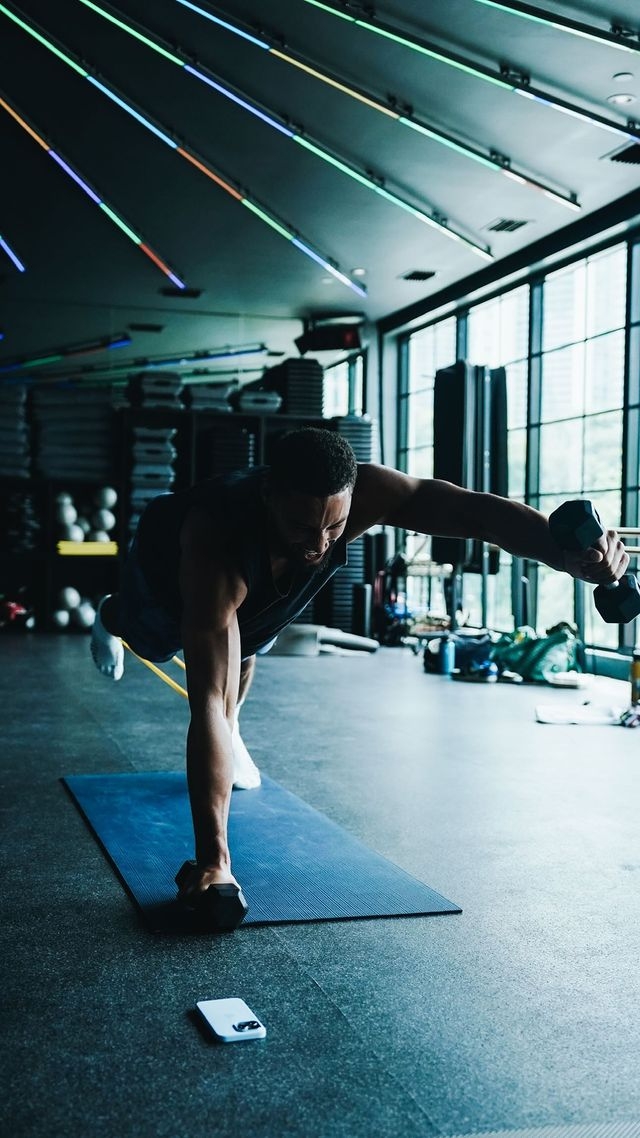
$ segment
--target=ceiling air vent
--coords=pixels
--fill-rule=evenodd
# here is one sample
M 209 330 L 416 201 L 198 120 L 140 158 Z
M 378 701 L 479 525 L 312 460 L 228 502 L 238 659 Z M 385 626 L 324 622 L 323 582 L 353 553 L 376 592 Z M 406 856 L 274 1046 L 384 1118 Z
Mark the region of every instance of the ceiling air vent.
M 202 289 L 192 288 L 182 288 L 167 286 L 159 289 L 159 293 L 164 296 L 172 298 L 195 299 L 199 297 L 202 293 Z
M 628 164 L 640 164 L 640 143 L 633 141 L 626 145 L 609 154 L 610 161 L 617 162 Z
M 528 220 L 521 220 L 505 218 L 499 218 L 486 225 L 486 229 L 493 232 L 502 232 L 509 233 L 514 232 L 528 224 Z
M 408 281 L 424 282 L 432 278 L 436 275 L 436 271 L 422 270 L 413 270 L 402 275 L 401 279 Z

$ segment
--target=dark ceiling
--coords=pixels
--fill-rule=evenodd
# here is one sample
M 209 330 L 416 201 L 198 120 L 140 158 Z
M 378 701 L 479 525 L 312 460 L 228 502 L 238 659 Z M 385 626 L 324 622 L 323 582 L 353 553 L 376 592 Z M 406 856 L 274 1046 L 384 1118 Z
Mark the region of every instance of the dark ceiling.
M 639 188 L 638 164 L 611 160 L 613 154 L 638 145 L 640 109 L 639 0 L 604 0 L 568 5 L 547 0 L 535 10 L 589 25 L 605 38 L 600 43 L 478 0 L 392 0 L 377 10 L 330 0 L 323 6 L 306 0 L 230 0 L 224 8 L 197 0 L 192 4 L 247 31 L 275 50 L 268 51 L 198 13 L 182 0 L 122 0 L 119 8 L 76 0 L 8 0 L 0 5 L 1 108 L 0 235 L 26 267 L 21 273 L 0 248 L 0 365 L 61 352 L 64 359 L 8 373 L 54 376 L 154 359 L 263 344 L 273 353 L 293 354 L 304 319 L 359 312 L 372 322 L 467 277 L 487 263 L 485 249 L 498 261 Z M 10 108 L 199 296 L 166 297 L 161 290 L 172 283 L 13 117 Z M 423 134 L 277 56 L 277 50 L 461 145 L 461 152 Z M 583 120 L 494 83 L 502 68 L 516 70 L 531 89 L 606 121 Z M 372 31 L 369 24 L 430 45 L 482 69 L 487 80 Z M 239 194 L 347 277 L 344 283 L 243 204 Z M 65 357 L 70 348 L 124 334 L 133 342 L 117 351 Z M 95 80 L 135 108 L 169 140 L 163 141 L 98 89 Z M 170 60 L 101 15 L 98 7 L 169 51 Z M 30 35 L 10 14 L 63 50 L 76 69 Z M 370 182 L 365 186 L 311 150 L 313 145 Z M 238 356 L 239 368 L 261 368 L 276 357 Z M 624 27 L 624 51 L 605 40 L 612 26 Z M 517 182 L 496 168 L 502 162 L 538 186 Z M 402 279 L 414 270 L 435 274 L 424 282 Z M 626 105 L 611 105 L 609 96 L 624 93 L 635 98 Z M 223 359 L 207 367 L 226 371 L 235 361 Z M 580 205 L 579 214 L 544 190 Z M 468 155 L 471 148 L 491 163 L 483 166 Z M 365 298 L 349 287 L 348 280 L 368 290 Z M 272 123 L 238 103 L 243 98 Z M 225 179 L 231 194 L 205 173 Z M 146 323 L 161 331 L 132 330 Z

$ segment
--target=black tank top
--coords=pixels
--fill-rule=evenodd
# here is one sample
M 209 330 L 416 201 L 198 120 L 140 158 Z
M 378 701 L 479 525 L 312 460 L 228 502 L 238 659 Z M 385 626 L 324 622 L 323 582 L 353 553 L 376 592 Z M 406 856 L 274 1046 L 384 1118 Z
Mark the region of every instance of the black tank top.
M 248 588 L 247 596 L 238 611 L 242 656 L 249 656 L 267 643 L 296 618 L 330 578 L 347 562 L 347 544 L 343 535 L 335 542 L 326 565 L 314 572 L 295 571 L 287 593 L 281 593 L 274 583 L 270 561 L 266 505 L 262 496 L 262 486 L 268 467 L 260 467 L 220 476 L 198 483 L 186 490 L 158 496 L 151 501 L 142 514 L 138 528 L 138 554 L 140 567 L 151 591 L 158 602 L 175 619 L 179 619 L 182 607 L 179 585 L 180 533 L 188 511 L 194 506 L 200 507 L 211 516 L 214 533 L 219 532 L 226 547 L 231 549 L 235 563 Z

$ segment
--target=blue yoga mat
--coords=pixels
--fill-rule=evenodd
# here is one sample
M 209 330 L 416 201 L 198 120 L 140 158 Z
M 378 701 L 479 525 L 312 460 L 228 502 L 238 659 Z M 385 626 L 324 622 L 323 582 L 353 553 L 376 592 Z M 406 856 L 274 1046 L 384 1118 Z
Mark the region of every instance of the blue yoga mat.
M 235 875 L 240 882 L 250 910 L 243 924 L 264 924 L 359 918 L 460 913 L 459 907 L 366 846 L 322 814 L 272 780 L 265 778 L 259 790 L 233 791 L 229 823 L 229 837 Z M 144 774 L 80 775 L 62 779 L 149 925 L 156 931 L 184 931 L 193 926 L 193 919 L 176 902 L 175 874 L 185 859 L 193 857 L 193 836 L 186 780 L 184 773 L 165 772 Z

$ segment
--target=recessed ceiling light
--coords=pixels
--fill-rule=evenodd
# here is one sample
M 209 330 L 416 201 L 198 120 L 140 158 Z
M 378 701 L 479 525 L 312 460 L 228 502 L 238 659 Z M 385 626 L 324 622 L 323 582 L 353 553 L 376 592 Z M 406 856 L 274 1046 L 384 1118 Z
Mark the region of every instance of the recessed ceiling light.
M 625 82 L 630 81 L 634 79 L 633 73 L 626 71 L 620 71 L 622 72 L 615 73 L 612 77 L 613 81 L 618 82 Z
M 357 277 L 364 277 L 368 271 L 366 269 L 361 267 L 351 269 L 351 275 Z
M 321 283 L 325 284 L 326 285 L 330 285 L 334 283 L 334 278 L 330 276 L 326 276 L 322 278 L 321 279 Z
M 615 105 L 628 105 L 634 103 L 636 100 L 636 96 L 627 92 L 622 92 L 614 94 L 607 97 L 608 102 Z

